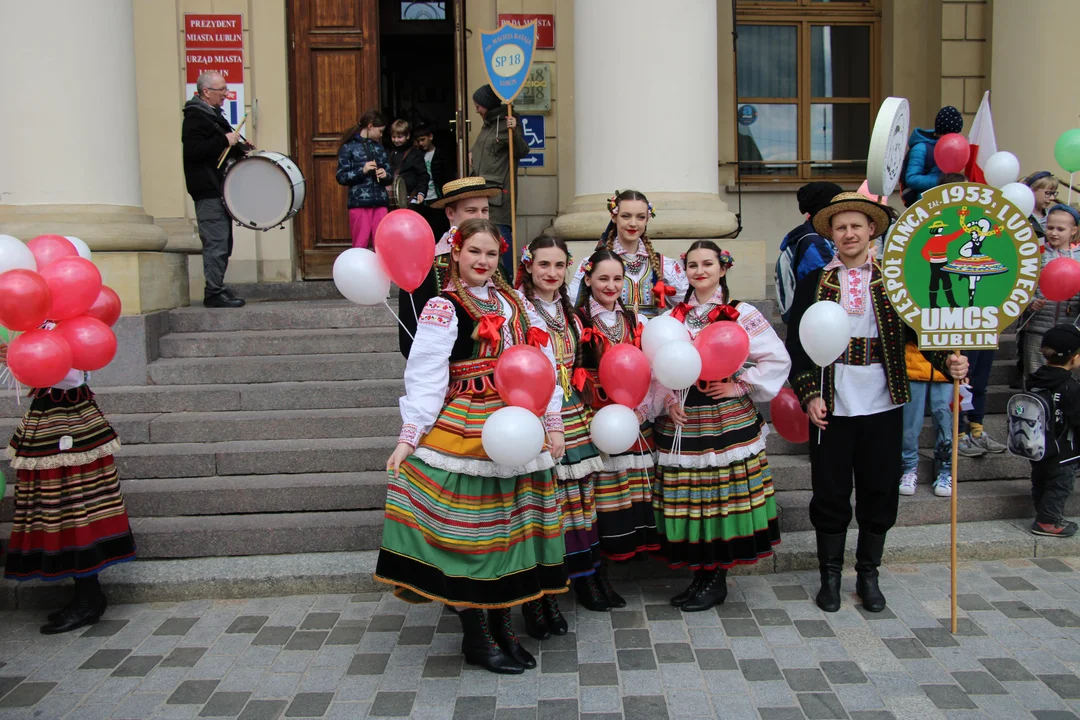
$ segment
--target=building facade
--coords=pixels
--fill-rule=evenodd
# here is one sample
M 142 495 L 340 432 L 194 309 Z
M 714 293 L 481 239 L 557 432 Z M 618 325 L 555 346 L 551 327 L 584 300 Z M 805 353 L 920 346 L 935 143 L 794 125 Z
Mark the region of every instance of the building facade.
M 289 154 L 305 173 L 307 201 L 298 215 L 266 233 L 238 227 L 227 280 L 235 284 L 326 279 L 336 254 L 350 245 L 344 191 L 333 179 L 340 136 L 367 108 L 430 125 L 463 170 L 480 125 L 470 95 L 485 82 L 478 32 L 495 28 L 503 15 L 539 17 L 543 39 L 519 110 L 528 120 L 532 157 L 520 173 L 517 230 L 524 240 L 547 231 L 573 241 L 580 259 L 607 225 L 604 199 L 618 189 L 633 187 L 647 193 L 658 211 L 649 229 L 663 253 L 679 254 L 691 238 L 720 238 L 738 260 L 730 282 L 735 297 L 766 298 L 781 237 L 800 221 L 794 191 L 811 179 L 830 179 L 853 188 L 862 182 L 871 127 L 881 99 L 894 94 L 910 100 L 914 126 L 928 127 L 941 104 L 956 105 L 970 124 L 984 91 L 991 90 L 998 146 L 1019 156 L 1024 174 L 1043 168 L 1060 173 L 1053 160 L 1053 141 L 1077 122 L 1080 99 L 1054 72 L 1072 50 L 1065 33 L 1080 22 L 1080 2 L 1064 0 L 805 0 L 449 0 L 442 2 L 379 0 L 0 0 L 0 59 L 8 69 L 8 110 L 0 124 L 0 232 L 27 239 L 44 232 L 79 236 L 89 243 L 108 284 L 120 292 L 126 313 L 143 314 L 187 304 L 202 294 L 202 268 L 193 205 L 185 190 L 180 139 L 181 107 L 191 94 L 193 62 L 230 62 L 235 117 L 248 117 L 243 134 L 259 148 Z M 239 32 L 213 33 L 214 23 L 191 23 L 191 18 L 239 18 Z

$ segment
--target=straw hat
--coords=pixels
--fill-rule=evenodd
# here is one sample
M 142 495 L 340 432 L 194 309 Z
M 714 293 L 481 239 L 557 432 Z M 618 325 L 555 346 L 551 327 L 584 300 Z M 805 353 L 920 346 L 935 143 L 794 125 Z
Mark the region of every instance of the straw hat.
M 502 192 L 500 187 L 489 185 L 483 177 L 474 176 L 463 178 L 449 182 L 443 185 L 441 197 L 430 205 L 433 209 L 443 208 L 448 204 L 459 200 L 476 197 L 484 197 L 491 198 Z
M 836 214 L 849 211 L 855 211 L 865 214 L 875 226 L 871 240 L 884 234 L 890 223 L 890 216 L 884 207 L 855 192 L 844 192 L 834 196 L 830 203 L 816 213 L 813 218 L 813 224 L 815 229 L 822 237 L 831 238 L 831 219 Z

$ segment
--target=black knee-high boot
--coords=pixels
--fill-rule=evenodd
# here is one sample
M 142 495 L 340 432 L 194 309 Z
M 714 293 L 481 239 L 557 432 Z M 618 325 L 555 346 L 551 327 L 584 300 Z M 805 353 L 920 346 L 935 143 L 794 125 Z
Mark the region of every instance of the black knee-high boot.
M 602 564 L 597 567 L 595 575 L 598 585 L 603 592 L 611 608 L 622 608 L 626 606 L 626 601 L 614 589 L 607 574 L 607 569 L 606 564 Z
M 708 576 L 708 571 L 702 570 L 695 571 L 693 579 L 689 586 L 683 591 L 671 598 L 670 603 L 675 607 L 680 608 L 692 599 Z
M 819 532 L 816 534 L 821 586 L 816 598 L 816 602 L 820 609 L 826 612 L 837 612 L 841 606 L 841 579 L 846 538 L 846 533 L 831 534 Z
M 545 595 L 542 600 L 543 604 L 548 628 L 553 635 L 562 636 L 568 634 L 568 624 L 565 618 L 562 614 L 555 595 Z
M 40 628 L 40 633 L 48 635 L 69 632 L 98 622 L 108 605 L 100 586 L 97 574 L 82 578 L 74 578 L 74 596 L 72 602 L 62 610 L 49 616 L 49 622 Z
M 543 640 L 548 639 L 551 635 L 551 631 L 548 625 L 544 606 L 541 600 L 528 601 L 522 605 L 522 611 L 525 622 L 526 631 L 532 637 L 538 640 Z
M 727 587 L 726 583 L 727 571 L 721 567 L 711 571 L 706 571 L 702 582 L 691 599 L 680 608 L 685 612 L 699 612 L 708 610 L 724 602 L 727 595 Z
M 574 579 L 573 586 L 578 605 L 595 612 L 608 612 L 612 607 L 598 581 L 596 573 L 590 575 Z
M 470 608 L 458 612 L 463 630 L 462 653 L 469 664 L 481 666 L 491 672 L 503 674 L 522 674 L 525 668 L 503 649 L 490 632 L 487 621 L 482 610 Z
M 878 568 L 881 564 L 885 541 L 885 535 L 877 535 L 860 530 L 858 537 L 855 568 L 857 573 L 856 592 L 862 600 L 864 610 L 871 612 L 880 612 L 886 607 L 886 599 L 880 590 L 878 578 L 879 574 Z
M 488 623 L 492 635 L 501 648 L 523 667 L 527 669 L 534 669 L 537 665 L 536 660 L 520 643 L 512 627 L 512 616 L 510 608 L 488 610 Z

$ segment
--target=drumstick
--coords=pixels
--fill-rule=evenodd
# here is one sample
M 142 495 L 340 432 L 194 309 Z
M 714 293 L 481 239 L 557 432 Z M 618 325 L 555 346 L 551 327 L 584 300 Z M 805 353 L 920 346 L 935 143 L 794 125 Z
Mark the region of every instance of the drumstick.
M 222 165 L 232 146 L 230 145 L 224 150 L 220 156 L 217 165 L 218 170 Z M 247 115 L 245 114 L 240 123 L 237 127 L 235 131 L 238 135 L 245 124 Z

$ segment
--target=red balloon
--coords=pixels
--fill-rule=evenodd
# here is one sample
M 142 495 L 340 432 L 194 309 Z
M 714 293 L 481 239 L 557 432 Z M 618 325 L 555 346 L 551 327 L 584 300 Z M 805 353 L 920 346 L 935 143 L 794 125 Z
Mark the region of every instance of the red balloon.
M 97 299 L 85 313 L 87 316 L 95 318 L 99 320 L 109 327 L 113 326 L 120 317 L 122 308 L 120 299 L 116 292 L 107 286 L 103 285 Z
M 71 367 L 78 370 L 91 371 L 101 369 L 111 362 L 117 351 L 117 340 L 112 330 L 100 320 L 85 315 L 57 323 L 53 330 L 67 341 L 70 346 L 72 355 Z
M 41 235 L 34 238 L 27 243 L 27 247 L 31 250 L 35 258 L 39 272 L 52 263 L 64 257 L 78 257 L 78 250 L 72 243 L 63 236 L 55 235 Z
M 64 257 L 52 263 L 39 273 L 48 286 L 52 296 L 52 304 L 48 314 L 49 318 L 56 321 L 73 318 L 86 313 L 100 295 L 102 285 L 100 272 L 92 262 L 80 257 Z
M 515 345 L 503 352 L 497 361 L 494 374 L 494 385 L 500 396 L 507 405 L 525 408 L 537 416 L 543 416 L 554 392 L 556 381 L 554 366 L 541 350 L 530 345 Z
M 36 329 L 46 320 L 51 302 L 51 295 L 49 287 L 39 273 L 24 269 L 14 269 L 0 275 L 0 324 L 12 330 L 21 331 Z
M 400 209 L 389 213 L 380 223 L 375 235 L 375 247 L 377 255 L 390 278 L 403 290 L 411 293 L 420 286 L 432 268 L 434 257 L 435 241 L 431 228 L 421 215 L 412 210 Z
M 47 388 L 59 383 L 71 369 L 72 361 L 72 351 L 67 341 L 56 333 L 40 329 L 32 329 L 13 339 L 8 348 L 7 363 L 12 374 L 21 384 L 34 388 Z
M 1048 300 L 1056 302 L 1066 301 L 1080 293 L 1080 263 L 1070 258 L 1061 257 L 1050 261 L 1042 270 L 1039 282 L 1039 289 L 1044 297 Z
M 626 344 L 618 344 L 605 351 L 599 366 L 599 379 L 602 387 L 612 401 L 635 410 L 643 402 L 648 392 L 651 380 L 651 369 L 647 356 L 639 348 Z
M 741 368 L 748 358 L 750 340 L 746 331 L 738 323 L 731 321 L 724 321 L 711 324 L 701 331 L 694 340 L 694 345 L 702 358 L 701 380 L 720 380 L 730 377 Z
M 934 158 L 936 166 L 944 173 L 952 173 L 963 172 L 969 159 L 970 151 L 968 140 L 958 133 L 950 133 L 941 137 L 937 142 L 934 149 Z
M 778 395 L 774 397 L 770 403 L 770 410 L 772 423 L 777 432 L 783 437 L 791 442 L 799 444 L 809 441 L 809 419 L 807 413 L 803 410 L 797 397 L 791 388 L 783 388 Z

